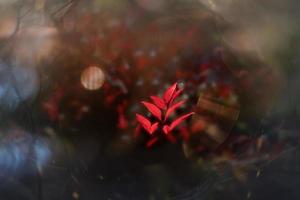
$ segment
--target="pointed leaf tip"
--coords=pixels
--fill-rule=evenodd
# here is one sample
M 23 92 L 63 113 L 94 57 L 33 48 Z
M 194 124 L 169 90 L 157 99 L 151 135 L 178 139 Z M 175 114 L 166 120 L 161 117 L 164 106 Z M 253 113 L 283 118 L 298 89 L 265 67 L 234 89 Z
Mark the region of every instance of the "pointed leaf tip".
M 180 89 L 175 92 L 174 93 L 170 101 L 170 104 L 172 104 L 175 99 L 182 93 L 183 89 Z
M 163 98 L 167 105 L 169 103 L 172 98 L 175 91 L 177 87 L 177 83 L 174 83 L 173 85 L 166 90 L 163 96 Z

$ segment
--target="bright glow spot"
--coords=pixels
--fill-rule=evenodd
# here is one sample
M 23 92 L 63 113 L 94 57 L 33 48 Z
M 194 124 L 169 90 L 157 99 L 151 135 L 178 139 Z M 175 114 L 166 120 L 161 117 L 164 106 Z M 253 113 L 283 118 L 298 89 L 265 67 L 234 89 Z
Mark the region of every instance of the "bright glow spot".
M 104 83 L 105 79 L 105 76 L 101 68 L 94 66 L 90 66 L 83 71 L 81 75 L 81 82 L 84 88 L 88 89 L 89 90 L 96 90 L 100 88 L 101 88 Z

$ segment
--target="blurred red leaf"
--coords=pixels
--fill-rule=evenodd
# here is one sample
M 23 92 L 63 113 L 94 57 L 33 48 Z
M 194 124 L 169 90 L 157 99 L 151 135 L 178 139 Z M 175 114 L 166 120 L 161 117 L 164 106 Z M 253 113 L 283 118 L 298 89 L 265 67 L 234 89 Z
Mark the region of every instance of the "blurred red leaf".
M 128 127 L 128 123 L 124 115 L 122 114 L 119 115 L 118 124 L 118 128 L 121 129 L 126 129 Z
M 161 109 L 166 109 L 166 105 L 164 101 L 160 98 L 156 96 L 151 96 L 151 98 L 155 104 L 155 105 Z
M 170 132 L 169 128 L 170 129 L 168 125 L 164 125 L 163 127 L 163 131 L 166 135 Z
M 140 124 L 150 135 L 154 133 L 157 130 L 159 123 L 157 122 L 153 124 L 151 124 L 151 123 L 148 119 L 143 116 L 139 114 L 136 114 L 136 118 L 137 120 Z
M 148 119 L 143 116 L 139 114 L 136 114 L 136 118 L 137 120 L 146 131 L 150 133 L 151 129 L 151 123 Z
M 156 137 L 148 141 L 146 145 L 148 149 L 149 148 L 152 147 L 158 140 L 158 138 Z
M 185 103 L 185 100 L 182 100 L 178 102 L 173 105 L 169 108 L 167 110 L 165 116 L 165 121 L 170 115 L 171 113 L 172 115 L 172 111 L 173 112 L 184 103 Z
M 170 99 L 170 104 L 172 104 L 175 99 L 180 95 L 183 90 L 184 89 L 180 89 L 176 91 L 173 95 L 171 101 Z
M 190 138 L 190 136 L 187 128 L 185 127 L 181 127 L 180 130 L 180 135 L 182 136 L 183 140 L 188 141 Z
M 167 134 L 170 132 L 183 121 L 190 116 L 194 114 L 194 112 L 192 112 L 187 114 L 186 114 L 178 118 L 172 122 L 169 126 L 167 125 L 166 124 L 163 128 L 164 133 Z
M 228 98 L 232 90 L 229 86 L 225 85 L 221 85 L 219 89 L 219 95 L 224 98 Z
M 170 131 L 171 131 L 183 121 L 187 118 L 194 114 L 194 112 L 192 112 L 187 114 L 186 114 L 178 118 L 171 123 L 170 127 Z
M 171 134 L 167 134 L 166 136 L 167 140 L 174 144 L 175 142 L 176 144 L 176 138 Z
M 141 125 L 139 125 L 135 128 L 134 137 L 136 138 L 140 135 Z
M 57 104 L 50 102 L 45 102 L 44 104 L 43 102 L 43 106 L 42 104 L 44 110 L 46 111 L 50 120 L 54 120 L 53 121 L 58 119 L 59 117 L 59 109 L 57 105 Z
M 158 126 L 159 123 L 157 122 L 153 124 L 150 129 L 150 134 L 152 134 L 157 130 Z
M 153 104 L 148 102 L 142 101 L 141 103 L 147 108 L 150 113 L 154 115 L 154 116 L 160 120 L 161 120 L 161 111 L 157 106 Z

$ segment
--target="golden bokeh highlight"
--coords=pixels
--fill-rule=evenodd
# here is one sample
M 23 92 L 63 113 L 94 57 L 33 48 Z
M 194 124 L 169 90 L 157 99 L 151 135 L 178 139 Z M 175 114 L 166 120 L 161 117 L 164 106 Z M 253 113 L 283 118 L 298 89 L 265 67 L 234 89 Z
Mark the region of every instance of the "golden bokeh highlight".
M 85 89 L 90 90 L 95 90 L 100 89 L 103 85 L 105 80 L 105 76 L 103 71 L 101 68 L 94 66 L 90 66 L 83 71 L 81 75 L 81 83 Z

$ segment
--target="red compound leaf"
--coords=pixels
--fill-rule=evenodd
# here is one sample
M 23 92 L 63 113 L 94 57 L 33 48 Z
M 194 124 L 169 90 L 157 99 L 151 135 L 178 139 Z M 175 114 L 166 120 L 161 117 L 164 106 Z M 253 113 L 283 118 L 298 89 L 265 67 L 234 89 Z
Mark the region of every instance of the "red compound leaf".
M 151 96 L 151 98 L 156 106 L 160 108 L 161 109 L 166 109 L 166 105 L 164 101 L 160 98 L 156 96 Z
M 161 133 L 161 131 L 163 132 L 165 139 L 172 143 L 176 143 L 177 139 L 171 132 L 181 123 L 190 116 L 195 113 L 192 112 L 184 115 L 176 119 L 167 126 L 166 121 L 172 113 L 186 102 L 186 100 L 181 100 L 174 103 L 175 99 L 182 93 L 183 89 L 178 89 L 177 82 L 170 87 L 166 90 L 162 98 L 155 96 L 151 96 L 153 103 L 148 102 L 144 101 L 141 102 L 147 109 L 156 119 L 152 122 L 148 119 L 140 114 L 136 114 L 137 121 L 141 124 L 139 127 L 143 127 L 152 138 L 147 142 L 146 146 L 149 148 L 153 146 L 160 138 L 155 132 Z M 183 131 L 180 131 L 183 139 L 187 141 L 189 138 L 189 134 L 187 129 L 180 129 Z M 135 135 L 138 136 L 139 134 L 139 130 L 138 128 Z M 161 119 L 164 113 L 164 120 Z
M 171 99 L 172 99 L 174 93 L 177 87 L 177 83 L 173 84 L 170 88 L 167 89 L 163 96 L 163 98 L 166 104 L 169 104 Z
M 142 101 L 141 103 L 146 107 L 151 114 L 160 120 L 161 120 L 161 111 L 157 106 L 153 104 L 148 102 Z
M 184 101 L 186 100 L 182 100 L 178 102 L 173 105 L 169 108 L 167 110 L 165 115 L 165 119 L 163 120 L 166 120 L 172 113 L 173 112 L 179 107 L 186 102 Z

